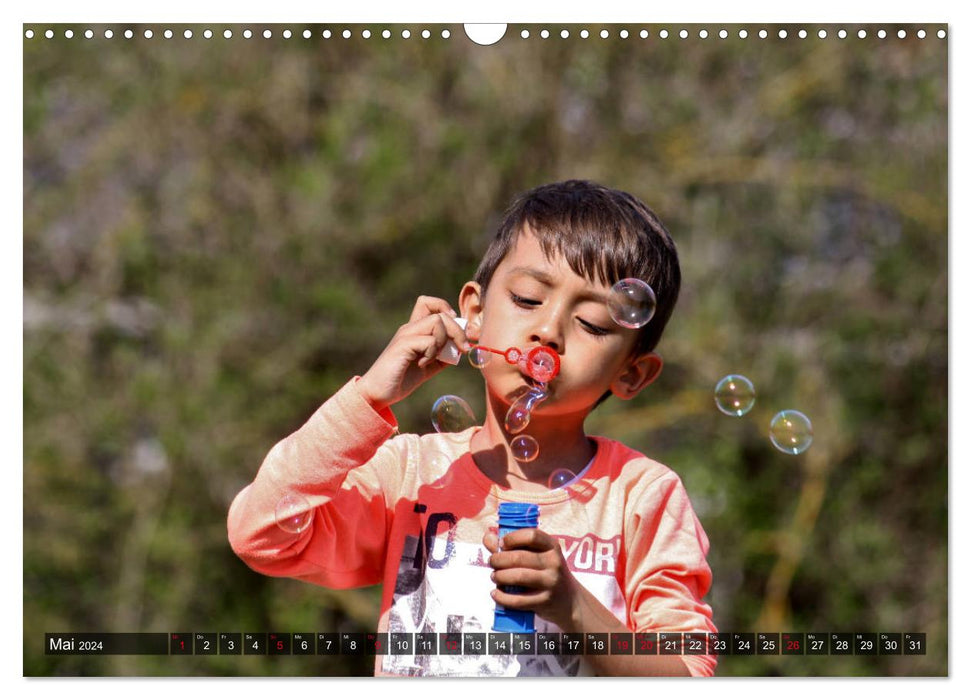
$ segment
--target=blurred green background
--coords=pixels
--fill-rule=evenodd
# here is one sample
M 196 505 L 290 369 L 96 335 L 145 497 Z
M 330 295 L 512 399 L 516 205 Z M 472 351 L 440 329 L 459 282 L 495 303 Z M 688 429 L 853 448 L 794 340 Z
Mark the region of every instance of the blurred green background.
M 365 372 L 422 293 L 456 300 L 512 196 L 530 187 L 563 178 L 588 178 L 634 193 L 657 211 L 679 244 L 684 280 L 681 299 L 660 347 L 667 364 L 661 378 L 634 402 L 609 401 L 590 418 L 589 431 L 620 439 L 679 472 L 711 540 L 714 622 L 725 632 L 926 632 L 927 656 L 722 657 L 718 675 L 947 675 L 948 41 L 885 25 L 889 37 L 857 39 L 857 25 L 828 26 L 788 25 L 789 39 L 758 39 L 759 26 L 728 26 L 729 36 L 659 37 L 660 25 L 601 26 L 533 25 L 511 25 L 497 46 L 477 47 L 456 24 L 423 40 L 420 25 L 345 26 L 292 25 L 226 26 L 200 26 L 151 26 L 154 38 L 123 38 L 124 25 L 61 25 L 24 41 L 24 673 L 28 675 L 370 675 L 373 661 L 363 657 L 53 657 L 42 653 L 45 631 L 370 631 L 377 621 L 379 590 L 332 591 L 255 574 L 229 551 L 224 520 L 231 499 L 255 474 L 265 454 L 351 376 Z M 430 404 L 445 392 L 463 396 L 482 414 L 482 378 L 464 362 L 423 387 L 395 409 L 404 431 L 428 432 Z M 804 411 L 814 422 L 815 443 L 801 456 L 782 455 L 768 443 L 768 420 L 783 407 Z M 759 397 L 751 414 L 735 420 L 716 411 L 712 387 L 729 372 L 751 378 Z

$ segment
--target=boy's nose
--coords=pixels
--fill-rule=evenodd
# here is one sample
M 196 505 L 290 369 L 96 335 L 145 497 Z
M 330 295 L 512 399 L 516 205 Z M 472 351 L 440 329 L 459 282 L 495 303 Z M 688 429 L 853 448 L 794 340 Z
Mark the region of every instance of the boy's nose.
M 559 324 L 554 315 L 545 319 L 538 323 L 530 337 L 530 342 L 549 347 L 561 354 L 563 346 L 563 341 L 562 332 Z

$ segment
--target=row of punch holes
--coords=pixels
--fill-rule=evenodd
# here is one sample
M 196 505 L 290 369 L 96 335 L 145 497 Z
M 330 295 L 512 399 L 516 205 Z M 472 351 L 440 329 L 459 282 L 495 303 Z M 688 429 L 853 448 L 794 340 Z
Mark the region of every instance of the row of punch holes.
M 790 38 L 790 30 L 784 28 L 769 30 L 764 28 L 750 32 L 745 28 L 732 32 L 724 28 L 713 32 L 703 29 L 691 31 L 684 29 L 674 32 L 663 29 L 656 31 L 656 37 L 662 39 L 677 37 L 683 40 L 694 36 L 702 40 L 711 38 L 727 39 L 734 33 L 739 39 L 755 38 L 766 39 L 772 36 L 779 39 Z M 324 39 L 338 38 L 351 39 L 356 33 L 350 29 L 335 31 L 324 29 L 318 35 Z M 373 33 L 370 29 L 357 30 L 356 35 L 363 39 L 379 36 L 386 40 L 396 35 L 389 28 Z M 805 29 L 792 30 L 792 36 L 805 39 L 814 34 L 818 39 L 826 39 L 832 35 L 824 28 L 811 33 Z M 648 39 L 652 33 L 646 29 L 637 30 L 619 29 L 615 35 L 623 40 L 635 35 L 643 39 Z M 615 34 L 606 28 L 593 33 L 586 29 L 581 29 L 575 34 L 583 40 L 597 35 L 602 39 L 609 39 Z M 129 28 L 119 32 L 120 37 L 131 39 L 140 34 L 145 39 L 155 38 L 155 30 L 145 29 L 137 32 Z M 277 35 L 272 29 L 264 29 L 260 34 L 247 28 L 237 32 L 244 39 L 250 39 L 261 34 L 264 39 L 270 39 Z M 542 40 L 558 35 L 562 39 L 570 39 L 574 32 L 565 28 L 554 34 L 545 28 L 535 33 Z M 43 36 L 48 39 L 54 39 L 58 34 L 52 29 L 36 32 L 32 29 L 26 29 L 24 36 L 28 39 Z M 881 29 L 872 32 L 877 38 L 883 39 L 893 35 L 893 30 Z M 843 40 L 854 33 L 844 29 L 832 31 L 833 36 Z M 198 33 L 202 38 L 211 39 L 218 34 L 210 29 L 204 29 Z M 433 31 L 424 28 L 415 35 L 427 40 L 433 36 Z M 87 29 L 77 35 L 92 40 L 97 35 L 93 29 Z M 290 29 L 284 29 L 278 33 L 285 39 L 290 39 L 298 35 Z M 224 39 L 232 39 L 238 35 L 231 29 L 225 29 L 220 33 Z M 165 28 L 160 34 L 163 39 L 173 39 L 177 33 Z M 311 39 L 316 35 L 311 29 L 305 29 L 298 33 L 305 39 Z M 919 39 L 925 39 L 929 33 L 922 28 L 912 33 Z M 862 40 L 871 34 L 865 29 L 855 30 L 855 35 Z M 410 29 L 402 29 L 399 34 L 401 40 L 413 37 Z M 70 39 L 76 37 L 73 29 L 65 29 L 62 33 L 63 38 Z M 189 28 L 181 32 L 184 39 L 192 39 L 196 34 Z M 905 40 L 909 35 L 906 29 L 897 29 L 896 37 Z M 522 29 L 519 34 L 522 39 L 529 39 L 534 35 L 527 29 Z M 115 32 L 111 29 L 105 29 L 102 36 L 106 39 L 115 38 Z M 438 34 L 445 41 L 451 37 L 450 29 L 443 29 Z M 936 34 L 939 39 L 947 38 L 947 30 L 939 29 Z

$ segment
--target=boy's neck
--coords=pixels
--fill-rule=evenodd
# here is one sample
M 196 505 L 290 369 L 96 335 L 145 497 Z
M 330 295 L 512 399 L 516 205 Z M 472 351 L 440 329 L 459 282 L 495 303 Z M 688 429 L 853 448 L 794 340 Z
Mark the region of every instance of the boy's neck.
M 585 468 L 596 452 L 596 444 L 584 433 L 582 419 L 548 418 L 534 417 L 521 435 L 529 435 L 537 441 L 539 448 L 539 455 L 532 462 L 519 462 L 513 456 L 509 444 L 517 436 L 506 434 L 493 411 L 489 411 L 482 429 L 474 434 L 470 445 L 473 458 L 480 471 L 500 486 L 517 490 L 548 490 L 550 477 L 556 471 L 566 469 L 576 475 Z

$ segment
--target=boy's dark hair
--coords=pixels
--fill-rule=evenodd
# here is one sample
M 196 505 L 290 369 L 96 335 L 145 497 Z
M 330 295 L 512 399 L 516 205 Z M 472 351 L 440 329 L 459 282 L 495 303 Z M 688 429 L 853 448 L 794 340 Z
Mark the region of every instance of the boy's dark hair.
M 646 281 L 655 292 L 657 303 L 654 316 L 640 331 L 634 354 L 645 354 L 655 348 L 672 313 L 679 293 L 681 276 L 676 247 L 670 235 L 653 211 L 632 195 L 588 181 L 570 180 L 541 186 L 519 195 L 508 208 L 493 240 L 482 259 L 474 279 L 481 286 L 483 295 L 497 267 L 527 225 L 536 236 L 546 257 L 561 254 L 575 273 L 589 280 L 597 280 L 609 287 L 621 279 L 632 277 Z

